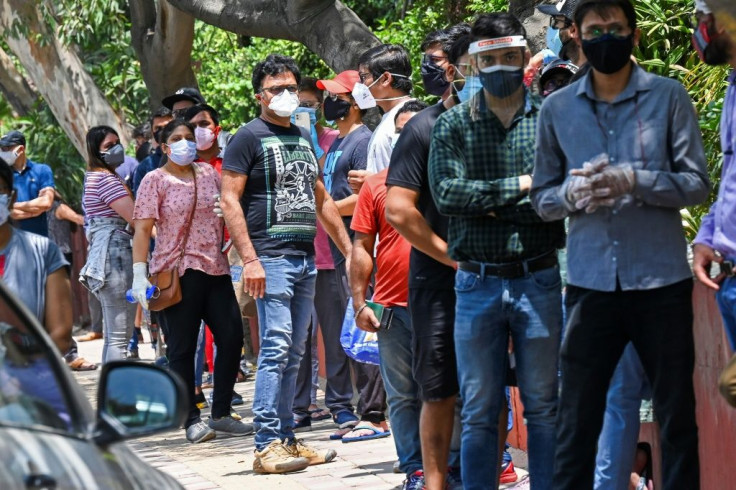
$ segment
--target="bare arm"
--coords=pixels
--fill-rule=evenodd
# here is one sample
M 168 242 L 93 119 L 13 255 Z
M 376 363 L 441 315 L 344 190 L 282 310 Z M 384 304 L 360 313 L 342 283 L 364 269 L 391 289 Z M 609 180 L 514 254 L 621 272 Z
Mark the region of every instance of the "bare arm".
M 133 263 L 143 262 L 147 262 L 149 246 L 155 221 L 152 217 L 147 219 L 138 219 L 134 220 L 134 227 L 135 231 L 133 241 Z
M 265 294 L 265 272 L 259 260 L 256 252 L 250 239 L 246 221 L 240 201 L 247 182 L 247 176 L 223 169 L 222 174 L 221 199 L 221 206 L 224 218 L 235 247 L 243 261 L 243 287 L 245 292 L 256 298 L 262 298 Z
M 438 236 L 431 228 L 417 207 L 419 191 L 396 186 L 388 186 L 386 202 L 386 219 L 412 246 L 439 262 L 451 267 L 456 268 L 456 263 L 447 255 L 447 243 Z
M 11 217 L 14 219 L 25 219 L 38 216 L 52 208 L 54 197 L 54 190 L 50 187 L 46 187 L 39 192 L 39 196 L 37 198 L 27 201 L 14 203 L 11 213 Z
M 66 353 L 69 349 L 71 344 L 71 335 L 73 322 L 72 313 L 72 297 L 70 281 L 66 268 L 62 267 L 49 275 L 46 280 L 45 291 L 46 298 L 45 305 L 44 325 L 49 335 L 62 355 Z
M 341 216 L 352 216 L 354 211 L 355 205 L 358 199 L 358 194 L 353 194 L 345 198 L 335 201 L 335 203 Z
M 84 226 L 84 217 L 81 215 L 75 212 L 72 208 L 62 202 L 57 208 L 55 214 L 56 218 L 69 221 L 74 223 L 80 226 Z
M 134 225 L 133 220 L 134 200 L 131 197 L 127 196 L 116 200 L 111 203 L 110 207 L 124 219 L 132 225 Z
M 318 217 L 326 231 L 338 248 L 348 261 L 346 267 L 349 271 L 349 259 L 351 252 L 351 246 L 349 238 L 337 207 L 332 199 L 326 191 L 323 183 L 318 180 L 315 191 L 315 197 Z
M 375 239 L 375 235 L 370 235 L 358 232 L 356 233 L 352 249 L 349 279 L 353 300 L 353 307 L 355 312 L 360 312 L 356 316 L 356 325 L 363 330 L 370 332 L 374 332 L 378 330 L 380 323 L 370 308 L 364 308 L 366 296 L 366 292 L 373 269 L 373 257 L 372 253 L 374 249 Z

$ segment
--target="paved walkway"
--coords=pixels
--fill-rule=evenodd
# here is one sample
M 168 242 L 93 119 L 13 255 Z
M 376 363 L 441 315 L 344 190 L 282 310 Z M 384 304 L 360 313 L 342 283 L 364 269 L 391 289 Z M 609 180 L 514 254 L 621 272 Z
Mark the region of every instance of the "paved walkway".
M 397 457 L 392 437 L 348 444 L 329 440 L 329 436 L 337 427 L 329 420 L 313 423 L 313 431 L 299 434 L 307 443 L 318 448 L 335 448 L 338 453 L 336 460 L 327 464 L 310 467 L 303 471 L 285 475 L 257 475 L 253 473 L 254 444 L 253 437 L 220 437 L 205 443 L 194 445 L 187 442 L 182 429 L 170 431 L 145 438 L 131 440 L 129 444 L 141 458 L 156 467 L 172 475 L 189 490 L 230 489 L 302 490 L 306 489 L 325 490 L 349 488 L 379 490 L 400 489 L 405 476 L 392 473 L 392 466 Z M 252 381 L 235 384 L 235 390 L 243 396 L 246 404 L 234 407 L 245 420 L 252 420 L 251 404 L 254 386 Z M 85 390 L 91 402 L 95 405 L 98 371 L 76 373 L 76 377 Z M 97 361 L 101 358 L 102 340 L 79 343 L 80 354 L 92 361 Z M 153 361 L 153 348 L 147 343 L 140 345 L 140 353 L 143 361 Z M 528 489 L 528 481 L 514 485 L 513 489 Z M 209 416 L 209 409 L 205 409 L 202 414 L 204 420 Z M 525 475 L 524 470 L 518 470 L 521 475 Z M 324 395 L 320 393 L 319 399 L 323 400 Z

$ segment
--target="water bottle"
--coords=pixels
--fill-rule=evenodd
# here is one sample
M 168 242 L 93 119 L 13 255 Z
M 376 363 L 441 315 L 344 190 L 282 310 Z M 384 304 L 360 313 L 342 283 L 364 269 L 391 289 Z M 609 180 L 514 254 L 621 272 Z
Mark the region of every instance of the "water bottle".
M 152 286 L 148 287 L 146 291 L 146 298 L 150 300 L 155 295 L 158 288 L 152 285 Z M 136 299 L 133 295 L 133 291 L 134 290 L 130 289 L 126 291 L 126 300 L 130 303 L 137 303 Z

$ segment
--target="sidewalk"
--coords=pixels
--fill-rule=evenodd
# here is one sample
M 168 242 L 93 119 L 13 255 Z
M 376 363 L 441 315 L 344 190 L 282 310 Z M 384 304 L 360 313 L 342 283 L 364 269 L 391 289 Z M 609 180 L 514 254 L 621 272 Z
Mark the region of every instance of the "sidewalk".
M 168 431 L 151 437 L 132 440 L 129 444 L 139 456 L 150 464 L 172 475 L 188 489 L 194 490 L 227 489 L 302 490 L 306 489 L 325 490 L 349 488 L 379 490 L 400 489 L 405 476 L 391 472 L 397 457 L 392 437 L 347 444 L 329 440 L 329 435 L 337 429 L 331 420 L 313 422 L 313 431 L 297 434 L 309 444 L 317 448 L 334 448 L 338 454 L 336 460 L 327 464 L 310 467 L 303 471 L 284 475 L 257 475 L 253 473 L 254 444 L 253 437 L 222 437 L 205 443 L 194 445 L 185 440 L 183 430 Z M 254 386 L 253 380 L 235 385 L 235 390 L 244 397 L 245 404 L 233 408 L 247 421 L 252 419 L 251 405 Z M 96 403 L 97 382 L 99 370 L 88 372 L 79 372 L 74 375 L 83 387 L 92 404 Z M 99 362 L 102 350 L 102 340 L 78 343 L 80 354 L 92 362 Z M 153 348 L 147 343 L 139 346 L 142 361 L 153 361 Z M 528 481 L 505 488 L 528 489 Z M 522 465 L 523 453 L 515 452 L 513 457 Z M 204 409 L 201 417 L 206 420 L 209 415 L 209 409 Z M 523 470 L 517 469 L 520 475 L 527 475 Z

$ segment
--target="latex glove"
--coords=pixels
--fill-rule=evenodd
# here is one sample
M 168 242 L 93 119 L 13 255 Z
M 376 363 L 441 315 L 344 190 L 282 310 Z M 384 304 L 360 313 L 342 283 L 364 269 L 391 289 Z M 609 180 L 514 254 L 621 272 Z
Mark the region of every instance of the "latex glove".
M 148 281 L 147 270 L 147 262 L 138 262 L 133 264 L 133 272 L 134 274 L 132 288 L 132 295 L 142 307 L 147 310 L 148 308 L 147 290 L 153 285 Z
M 220 218 L 223 218 L 223 214 L 221 206 L 221 198 L 220 194 L 215 194 L 214 196 L 213 194 L 214 202 L 214 208 L 213 210 L 214 214 Z
M 602 198 L 610 198 L 614 199 L 632 192 L 635 184 L 635 172 L 630 164 L 612 166 L 608 165 L 599 172 L 591 176 L 592 185 L 595 191 L 596 196 Z
M 578 175 L 571 175 L 567 182 L 565 196 L 569 203 L 573 204 L 577 210 L 586 207 L 592 196 L 592 185 L 589 177 Z

